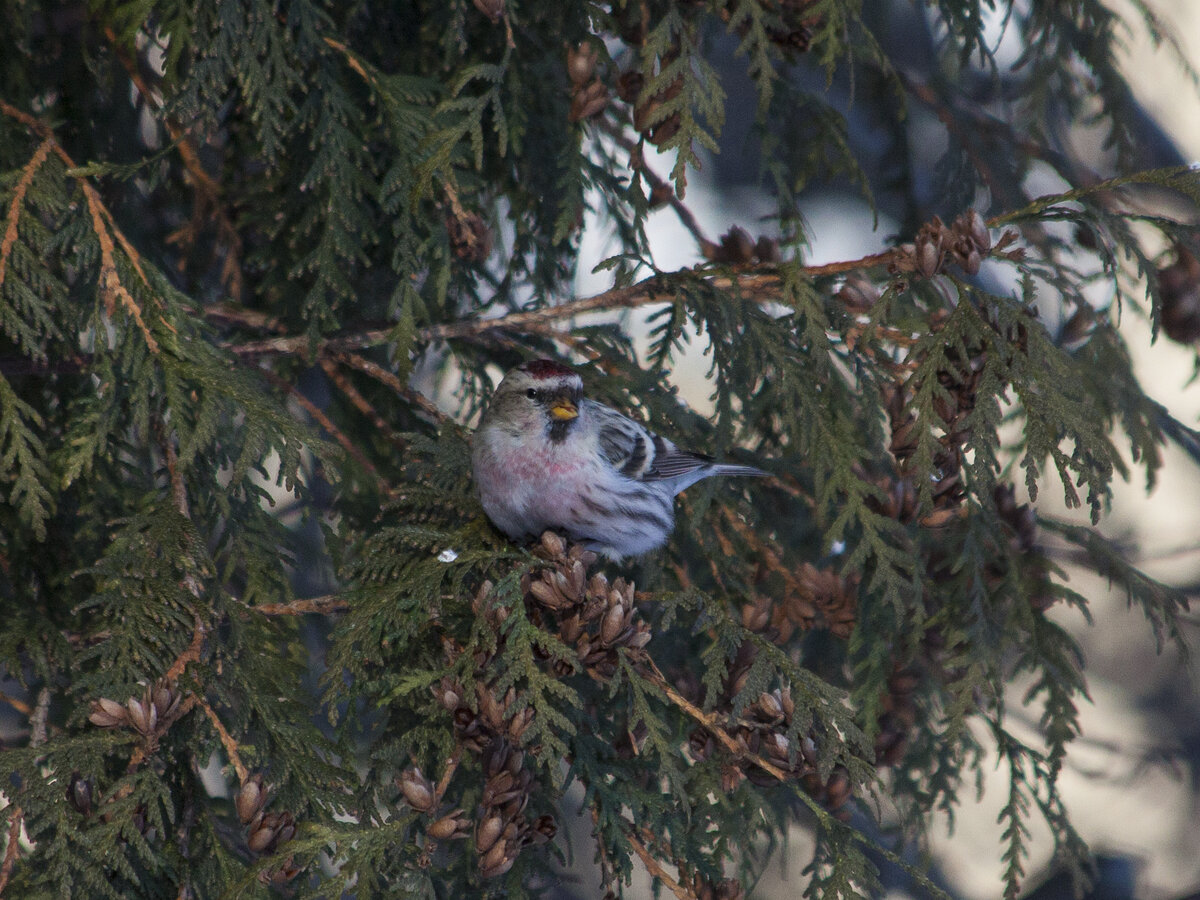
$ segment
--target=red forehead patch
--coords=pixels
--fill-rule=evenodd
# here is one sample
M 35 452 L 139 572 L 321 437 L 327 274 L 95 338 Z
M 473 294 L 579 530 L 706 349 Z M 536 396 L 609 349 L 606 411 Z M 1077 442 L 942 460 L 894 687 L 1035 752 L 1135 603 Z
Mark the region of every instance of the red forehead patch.
M 549 378 L 575 375 L 574 370 L 565 365 L 550 359 L 540 359 L 521 364 L 520 369 L 537 378 Z

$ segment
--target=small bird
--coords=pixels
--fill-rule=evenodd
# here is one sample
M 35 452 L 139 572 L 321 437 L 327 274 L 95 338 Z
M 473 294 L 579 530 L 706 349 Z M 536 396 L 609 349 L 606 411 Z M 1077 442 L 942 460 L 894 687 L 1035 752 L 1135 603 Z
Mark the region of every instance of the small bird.
M 673 496 L 698 481 L 714 475 L 762 476 L 768 473 L 750 466 L 719 464 L 708 456 L 679 449 L 675 444 L 603 404 L 584 398 L 582 378 L 573 369 L 554 360 L 541 359 L 524 363 L 508 372 L 492 396 L 473 441 L 473 472 L 485 514 L 508 537 L 521 540 L 539 536 L 544 530 L 558 530 L 596 552 L 614 559 L 641 555 L 665 544 L 674 526 Z

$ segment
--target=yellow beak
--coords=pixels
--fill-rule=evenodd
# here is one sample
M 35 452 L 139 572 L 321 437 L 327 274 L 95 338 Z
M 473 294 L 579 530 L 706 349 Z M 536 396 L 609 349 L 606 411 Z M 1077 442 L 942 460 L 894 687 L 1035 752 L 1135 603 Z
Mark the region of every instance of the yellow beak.
M 557 420 L 562 421 L 568 421 L 576 418 L 579 414 L 576 405 L 569 399 L 564 397 L 555 400 L 548 408 L 551 416 Z

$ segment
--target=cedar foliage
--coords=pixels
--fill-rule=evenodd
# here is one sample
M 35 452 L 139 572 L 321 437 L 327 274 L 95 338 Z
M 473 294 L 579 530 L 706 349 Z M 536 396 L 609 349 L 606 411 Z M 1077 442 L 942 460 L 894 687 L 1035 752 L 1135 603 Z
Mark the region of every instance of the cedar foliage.
M 816 835 L 805 896 L 848 898 L 876 890 L 875 840 L 863 827 L 886 807 L 893 848 L 920 841 L 930 812 L 960 803 L 990 747 L 1011 774 L 1002 847 L 1009 897 L 1022 885 L 1031 818 L 1048 822 L 1060 861 L 1086 878 L 1087 854 L 1055 786 L 1086 690 L 1081 654 L 1052 605 L 1088 612 L 1048 548 L 1067 548 L 1125 590 L 1161 641 L 1179 644 L 1184 595 L 1139 573 L 1099 531 L 1115 476 L 1155 478 L 1164 441 L 1196 439 L 1137 385 L 1117 315 L 1147 315 L 1173 339 L 1194 340 L 1196 172 L 1156 168 L 1115 55 L 1123 28 L 1145 29 L 1170 53 L 1172 40 L 1144 3 L 1124 22 L 1097 0 L 1026 4 L 831 0 L 355 2 L 52 2 L 0 5 L 0 662 L 8 679 L 2 888 L 12 897 L 539 896 L 570 854 L 599 866 L 584 894 L 620 896 L 637 860 L 676 898 L 743 897 L 790 826 Z M 468 427 L 503 369 L 537 355 L 577 363 L 590 392 L 687 446 L 768 468 L 769 480 L 700 485 L 685 493 L 671 546 L 636 565 L 603 563 L 551 536 L 533 548 L 515 546 L 490 528 L 471 492 Z M 753 82 L 759 182 L 779 201 L 769 237 L 702 235 L 687 209 L 687 179 L 721 143 L 729 71 Z M 849 185 L 888 208 L 903 228 L 892 251 L 842 264 L 806 267 L 802 191 Z M 612 291 L 582 301 L 568 298 L 586 212 L 613 235 Z M 648 255 L 646 218 L 668 203 L 694 232 L 703 265 L 662 272 Z M 681 405 L 667 374 L 692 333 L 709 348 L 715 412 L 709 420 Z M 903 20 L 930 39 L 929 78 L 895 62 L 887 31 Z M 937 121 L 947 148 L 932 192 L 912 150 L 914 120 Z M 1006 686 L 1020 677 L 1041 720 L 1041 740 L 1028 744 L 1008 727 Z M 1065 147 L 1069 128 L 1102 133 L 1111 172 L 1093 172 Z M 637 353 L 626 321 L 581 314 L 648 306 L 650 345 Z M 998 59 L 984 25 L 993 17 L 1022 41 L 1020 60 Z M 1091 519 L 1039 517 L 1029 500 L 1056 491 Z M 581 786 L 588 846 L 564 840 L 571 787 Z M 869 165 L 853 119 L 865 117 L 887 164 Z M 642 164 L 656 148 L 671 162 L 669 183 Z M 225 789 L 201 776 L 215 758 Z M 1049 172 L 1062 190 L 1034 197 Z

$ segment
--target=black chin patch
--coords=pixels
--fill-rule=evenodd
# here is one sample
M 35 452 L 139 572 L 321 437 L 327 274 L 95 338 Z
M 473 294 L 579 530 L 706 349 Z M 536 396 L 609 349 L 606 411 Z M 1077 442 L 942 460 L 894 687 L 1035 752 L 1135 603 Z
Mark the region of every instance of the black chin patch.
M 555 444 L 560 443 L 567 437 L 570 428 L 575 420 L 572 419 L 568 420 L 554 420 L 549 425 L 548 431 L 550 439 Z

